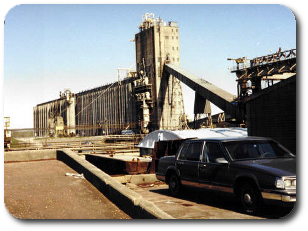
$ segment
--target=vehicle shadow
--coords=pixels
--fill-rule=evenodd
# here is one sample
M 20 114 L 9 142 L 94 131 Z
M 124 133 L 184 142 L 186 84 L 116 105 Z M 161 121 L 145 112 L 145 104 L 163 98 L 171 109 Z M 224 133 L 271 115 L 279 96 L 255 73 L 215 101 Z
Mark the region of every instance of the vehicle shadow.
M 228 193 L 220 192 L 204 189 L 188 187 L 185 187 L 179 195 L 174 198 L 176 198 L 189 201 L 200 204 L 204 204 L 210 206 L 243 214 L 247 214 L 242 209 L 239 202 L 235 196 Z M 253 216 L 257 216 L 261 218 L 272 219 L 278 219 L 286 217 L 287 215 L 291 213 L 293 208 L 278 207 L 276 206 L 263 205 L 256 214 L 253 214 Z M 162 195 L 171 196 L 168 191 L 168 189 L 152 189 L 151 192 L 160 194 Z

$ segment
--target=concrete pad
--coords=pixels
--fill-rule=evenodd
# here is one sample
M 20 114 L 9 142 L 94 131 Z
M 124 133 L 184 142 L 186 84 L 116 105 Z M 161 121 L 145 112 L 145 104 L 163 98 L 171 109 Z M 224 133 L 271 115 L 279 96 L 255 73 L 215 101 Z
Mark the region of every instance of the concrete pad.
M 140 174 L 136 175 L 131 175 L 117 176 L 112 178 L 118 181 L 118 182 L 122 184 L 127 183 L 136 184 L 134 185 L 141 184 L 145 184 L 152 183 L 160 181 L 157 179 L 155 174 Z
M 56 159 L 56 150 L 26 150 L 24 151 L 18 151 L 4 152 L 4 162 L 13 162 L 30 161 L 41 160 Z
M 129 219 L 131 218 L 111 202 L 89 182 L 83 178 L 76 178 L 65 173 L 78 174 L 75 171 L 62 162 L 57 160 L 46 160 L 42 161 L 18 162 L 4 164 L 4 203 L 9 213 L 16 218 L 25 219 Z
M 159 209 L 155 204 L 146 200 L 141 196 L 137 193 L 127 188 L 107 174 L 85 160 L 80 157 L 75 153 L 68 149 L 62 150 L 57 150 L 57 159 L 62 161 L 75 170 L 80 173 L 83 173 L 85 178 L 90 182 L 107 197 L 113 202 L 120 207 L 129 215 L 134 218 L 148 218 L 165 219 L 173 219 L 173 217 Z
M 159 209 L 155 204 L 144 199 L 142 196 L 126 187 L 81 157 L 76 153 L 68 149 L 61 150 L 36 150 L 22 151 L 6 152 L 4 156 L 4 160 L 6 163 L 13 162 L 19 162 L 43 160 L 57 159 L 62 161 L 77 172 L 79 173 L 83 173 L 85 178 L 97 188 L 101 192 L 125 212 L 133 218 L 145 218 L 168 219 L 173 219 L 173 217 Z M 137 183 L 141 181 L 145 181 L 145 176 L 135 178 L 134 182 Z

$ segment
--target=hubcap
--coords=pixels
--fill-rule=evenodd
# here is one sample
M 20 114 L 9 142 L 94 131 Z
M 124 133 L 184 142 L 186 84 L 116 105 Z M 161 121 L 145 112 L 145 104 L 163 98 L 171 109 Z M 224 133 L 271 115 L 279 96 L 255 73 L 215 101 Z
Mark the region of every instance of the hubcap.
M 176 184 L 174 180 L 172 181 L 171 182 L 171 187 L 174 188 L 175 188 Z
M 251 205 L 252 204 L 252 200 L 250 194 L 246 193 L 244 196 L 244 202 L 247 204 Z

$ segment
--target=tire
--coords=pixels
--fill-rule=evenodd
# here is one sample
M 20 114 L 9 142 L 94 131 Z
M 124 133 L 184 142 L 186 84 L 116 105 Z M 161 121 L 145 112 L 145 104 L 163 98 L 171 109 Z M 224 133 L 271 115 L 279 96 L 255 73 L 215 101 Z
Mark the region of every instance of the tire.
M 168 182 L 169 188 L 169 192 L 172 196 L 176 196 L 179 195 L 179 194 L 181 190 L 181 185 L 178 177 L 174 172 L 169 178 Z
M 243 209 L 246 213 L 251 214 L 255 214 L 258 210 L 258 209 L 261 204 L 261 198 L 259 190 L 253 185 L 249 183 L 245 183 L 247 184 L 243 184 L 240 189 L 240 201 Z

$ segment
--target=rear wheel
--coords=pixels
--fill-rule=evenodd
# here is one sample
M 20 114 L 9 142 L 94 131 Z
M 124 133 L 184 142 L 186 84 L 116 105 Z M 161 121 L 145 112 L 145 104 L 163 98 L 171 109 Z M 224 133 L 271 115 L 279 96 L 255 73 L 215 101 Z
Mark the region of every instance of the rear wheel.
M 175 196 L 179 194 L 181 189 L 181 187 L 180 182 L 178 177 L 174 172 L 170 177 L 168 182 L 169 188 L 169 193 L 173 196 Z

